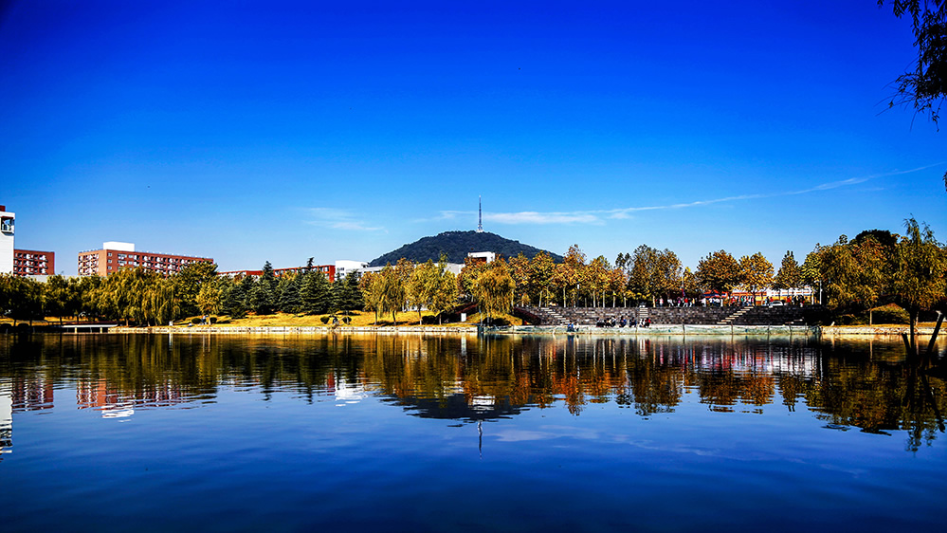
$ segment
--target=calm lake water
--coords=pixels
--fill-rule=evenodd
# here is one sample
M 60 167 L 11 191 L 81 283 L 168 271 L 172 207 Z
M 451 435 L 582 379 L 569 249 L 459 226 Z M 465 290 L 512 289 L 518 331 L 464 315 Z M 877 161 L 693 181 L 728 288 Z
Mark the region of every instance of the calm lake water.
M 900 341 L 820 341 L 815 338 L 655 338 L 418 336 L 228 337 L 104 335 L 20 337 L 0 334 L 0 481 L 3 531 L 308 531 L 327 527 L 389 531 L 657 531 L 942 530 L 947 492 L 947 441 L 942 418 L 947 410 L 945 381 L 907 361 Z M 939 343 L 934 361 L 944 359 L 947 345 Z

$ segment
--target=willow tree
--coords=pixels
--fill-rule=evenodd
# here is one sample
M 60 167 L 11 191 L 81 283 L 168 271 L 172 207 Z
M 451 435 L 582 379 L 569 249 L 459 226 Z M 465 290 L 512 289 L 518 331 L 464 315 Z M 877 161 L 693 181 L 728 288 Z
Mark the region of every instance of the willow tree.
M 895 254 L 893 293 L 896 301 L 909 312 L 911 342 L 913 347 L 919 313 L 930 308 L 936 303 L 945 298 L 945 275 L 947 275 L 947 252 L 936 240 L 932 231 L 926 224 L 920 225 L 913 217 L 905 221 L 907 235 L 898 243 Z
M 375 318 L 375 324 L 377 325 L 380 319 L 380 314 L 386 311 L 383 306 L 384 297 L 383 290 L 384 288 L 381 273 L 368 272 L 363 274 L 359 282 L 359 288 L 362 294 L 364 305 L 366 311 L 374 312 Z
M 474 297 L 481 313 L 486 313 L 489 322 L 493 316 L 500 313 L 509 313 L 512 309 L 515 287 L 515 283 L 506 262 L 502 259 L 498 259 L 488 264 L 478 275 L 474 284 Z
M 425 263 L 421 264 L 414 268 L 410 279 L 407 285 L 406 290 L 407 299 L 411 307 L 414 307 L 418 314 L 419 321 L 419 325 L 423 324 L 422 309 L 427 306 L 431 298 L 431 291 L 435 288 L 430 279 L 435 277 L 435 273 L 436 267 L 431 259 Z
M 442 317 L 443 313 L 453 308 L 457 301 L 457 286 L 454 274 L 447 269 L 447 259 L 446 255 L 442 255 L 428 279 L 428 291 L 429 299 L 427 305 L 429 310 L 433 312 L 438 316 L 439 324 L 442 323 Z
M 890 259 L 883 246 L 874 238 L 865 239 L 859 242 L 850 242 L 843 234 L 835 244 L 817 248 L 814 252 L 819 257 L 807 258 L 807 264 L 818 265 L 818 276 L 823 284 L 827 298 L 827 307 L 831 309 L 849 309 L 856 312 L 869 309 L 886 298 L 890 290 Z

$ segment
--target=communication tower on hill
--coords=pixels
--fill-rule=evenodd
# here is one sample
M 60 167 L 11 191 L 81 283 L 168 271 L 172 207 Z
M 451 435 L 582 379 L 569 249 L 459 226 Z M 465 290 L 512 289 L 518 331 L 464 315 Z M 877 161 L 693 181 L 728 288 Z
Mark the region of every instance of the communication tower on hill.
M 483 233 L 482 220 L 482 195 L 477 198 L 479 199 L 478 210 L 478 226 L 477 233 Z

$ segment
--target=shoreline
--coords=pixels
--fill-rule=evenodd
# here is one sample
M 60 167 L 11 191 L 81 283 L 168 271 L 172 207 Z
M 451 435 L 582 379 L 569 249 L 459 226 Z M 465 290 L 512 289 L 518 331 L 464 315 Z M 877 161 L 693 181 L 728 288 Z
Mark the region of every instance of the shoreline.
M 609 336 L 771 336 L 848 336 L 852 335 L 871 336 L 899 336 L 909 332 L 908 326 L 729 326 L 707 325 L 654 325 L 649 328 L 601 328 L 590 326 L 576 326 L 574 331 L 568 332 L 565 326 L 514 326 L 503 328 L 485 328 L 482 333 L 496 335 L 586 335 Z M 440 335 L 451 334 L 476 335 L 482 332 L 475 325 L 458 326 L 387 326 L 291 327 L 238 327 L 197 326 L 193 327 L 113 327 L 108 330 L 108 334 L 235 335 L 282 335 L 395 334 L 433 334 Z M 917 329 L 918 335 L 929 336 L 933 334 L 933 327 L 922 327 Z

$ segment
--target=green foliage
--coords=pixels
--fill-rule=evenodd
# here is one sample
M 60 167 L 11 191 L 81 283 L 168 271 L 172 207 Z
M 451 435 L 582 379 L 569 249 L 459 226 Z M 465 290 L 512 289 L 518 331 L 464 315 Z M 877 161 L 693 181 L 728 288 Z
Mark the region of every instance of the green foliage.
M 44 292 L 42 284 L 32 279 L 5 274 L 0 276 L 0 314 L 4 314 L 13 319 L 14 323 L 18 320 L 30 321 L 43 318 L 44 300 Z
M 294 314 L 302 312 L 303 307 L 300 292 L 300 285 L 302 276 L 294 274 L 286 274 L 280 277 L 278 285 L 278 291 L 279 295 L 278 308 L 281 312 Z
M 936 302 L 944 300 L 947 289 L 947 252 L 936 240 L 933 233 L 927 225 L 920 225 L 914 218 L 905 221 L 907 234 L 898 244 L 894 259 L 893 296 L 895 301 L 907 310 L 910 316 L 911 333 L 913 338 L 919 311 L 930 309 Z
M 551 256 L 545 252 L 541 252 L 531 259 L 529 267 L 529 280 L 531 292 L 540 306 L 546 305 L 548 306 L 555 293 L 554 288 L 554 281 L 555 263 Z
M 515 287 L 515 283 L 511 274 L 507 263 L 502 259 L 497 259 L 486 266 L 478 275 L 474 283 L 473 296 L 478 305 L 481 313 L 485 313 L 489 318 L 496 314 L 507 313 L 511 311 Z
M 473 231 L 450 231 L 434 236 L 425 237 L 381 256 L 370 262 L 370 266 L 379 267 L 388 264 L 396 264 L 399 259 L 405 259 L 418 265 L 429 260 L 439 261 L 441 256 L 445 256 L 447 261 L 453 263 L 464 263 L 468 253 L 474 251 L 492 251 L 505 257 L 515 257 L 521 253 L 528 258 L 532 258 L 543 250 L 487 232 L 480 233 Z M 563 261 L 561 256 L 547 252 L 557 263 Z
M 750 256 L 745 256 L 740 259 L 740 282 L 743 287 L 751 293 L 754 294 L 765 289 L 772 283 L 773 277 L 773 265 L 760 253 L 758 252 Z
M 341 280 L 338 295 L 336 301 L 336 308 L 341 311 L 353 311 L 362 309 L 364 305 L 359 287 L 359 275 L 356 273 L 351 273 Z
M 875 324 L 908 324 L 910 320 L 910 316 L 908 312 L 901 307 L 893 304 L 883 306 L 874 308 L 870 310 L 872 314 L 871 321 Z
M 780 268 L 773 281 L 773 288 L 778 289 L 791 289 L 801 287 L 803 274 L 802 269 L 796 261 L 792 251 L 787 251 L 781 263 Z
M 733 288 L 741 282 L 741 269 L 739 264 L 727 251 L 719 250 L 700 260 L 695 275 L 703 290 L 712 290 L 726 292 L 731 292 Z
M 250 308 L 258 314 L 272 314 L 274 311 L 278 302 L 277 283 L 271 264 L 268 260 L 264 266 L 260 278 L 254 285 L 250 293 Z
M 827 297 L 826 304 L 830 309 L 849 310 L 856 313 L 871 307 L 884 300 L 890 291 L 891 275 L 891 258 L 887 250 L 872 237 L 863 238 L 860 242 L 854 241 L 849 242 L 843 234 L 833 245 L 818 248 L 812 254 L 818 254 L 818 258 L 813 258 L 812 263 L 818 265 L 820 277 Z
M 310 314 L 324 314 L 328 312 L 330 305 L 330 282 L 322 271 L 308 270 L 304 275 L 300 295 L 303 312 Z
M 253 289 L 255 282 L 254 278 L 250 276 L 233 279 L 228 279 L 222 284 L 223 288 L 221 294 L 221 313 L 229 315 L 234 318 L 240 318 L 244 317 L 249 309 L 249 295 Z
M 204 283 L 217 281 L 217 264 L 202 262 L 194 262 L 186 265 L 175 275 L 171 277 L 175 282 L 175 291 L 180 299 L 181 309 L 185 316 L 201 313 L 198 302 L 198 296 Z

